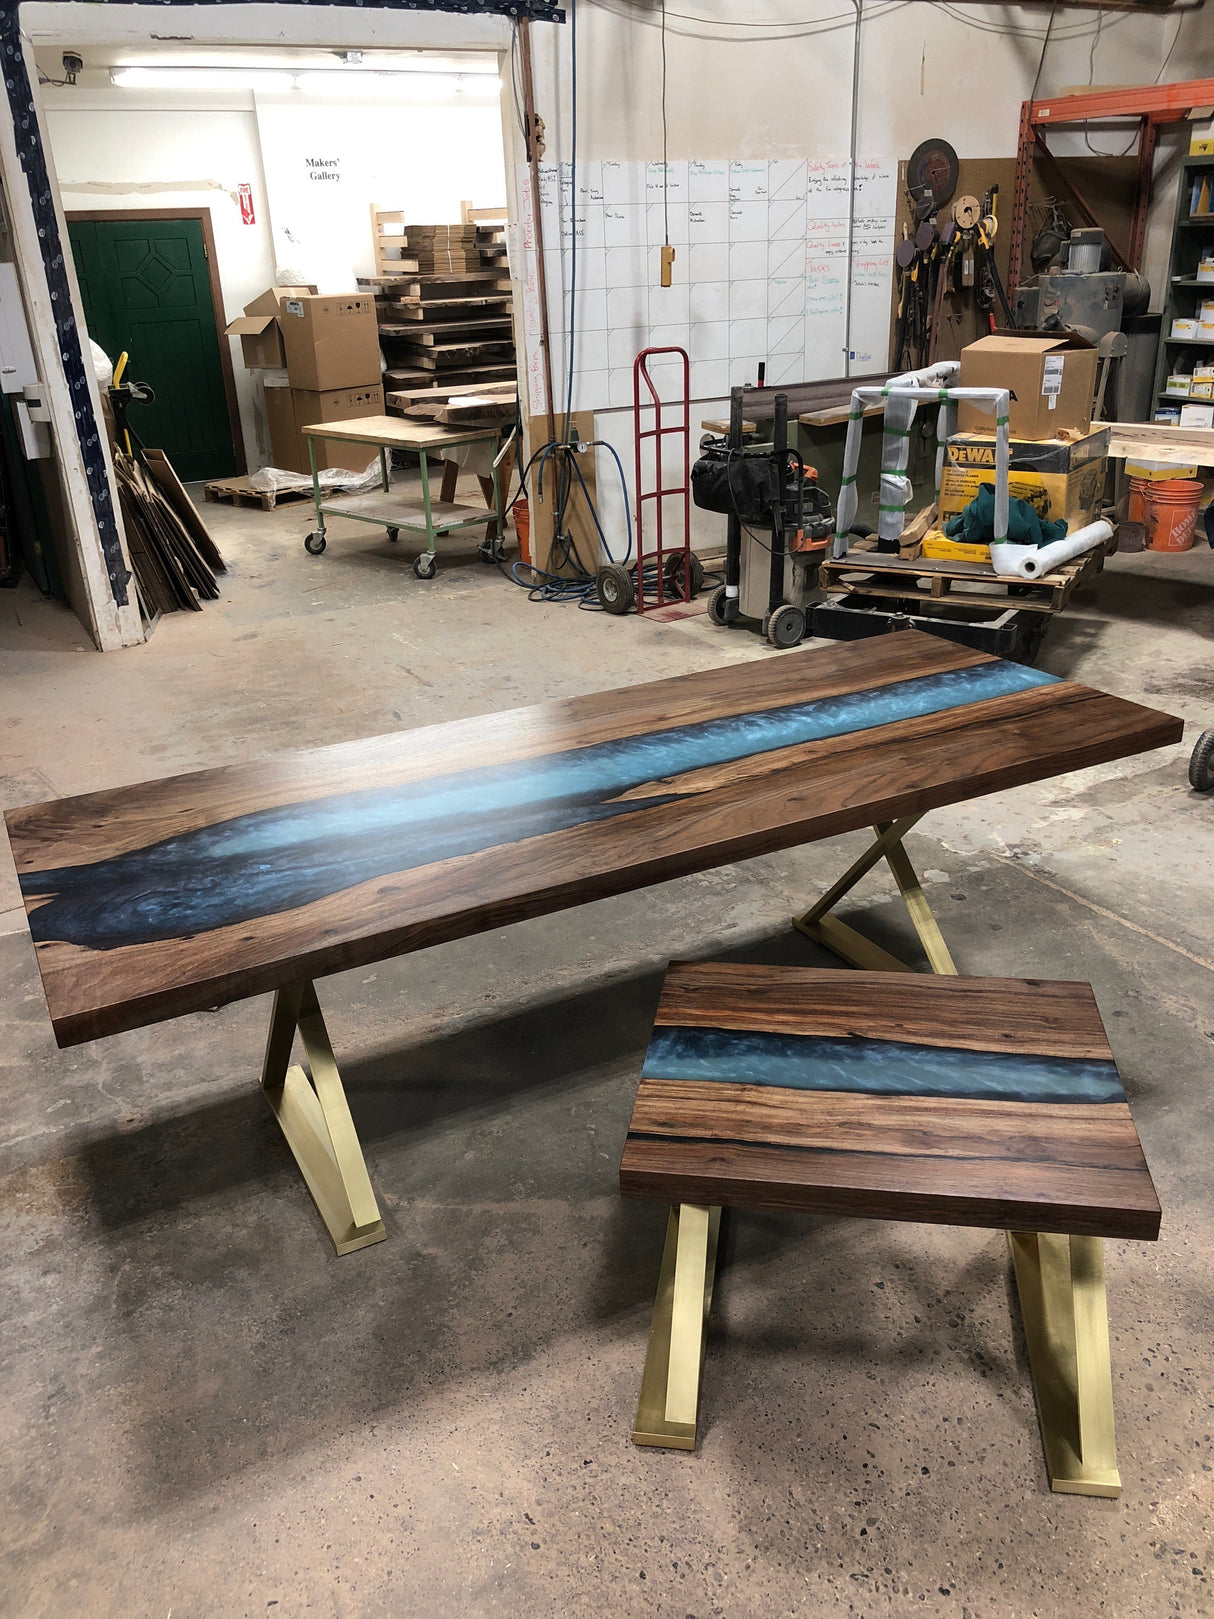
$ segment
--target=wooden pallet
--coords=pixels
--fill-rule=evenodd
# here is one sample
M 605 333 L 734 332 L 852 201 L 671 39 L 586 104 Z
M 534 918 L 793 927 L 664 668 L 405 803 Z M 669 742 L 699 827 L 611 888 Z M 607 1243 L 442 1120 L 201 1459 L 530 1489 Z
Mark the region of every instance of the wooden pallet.
M 1106 556 L 1116 549 L 1117 536 L 1033 582 L 998 576 L 990 564 L 918 557 L 911 559 L 862 551 L 854 546 L 844 560 L 827 559 L 820 564 L 818 582 L 823 591 L 910 600 L 951 601 L 967 606 L 998 603 L 1001 599 L 1017 609 L 1054 614 L 1063 610 L 1077 586 L 1102 570 Z
M 266 511 L 274 510 L 278 502 L 299 499 L 312 500 L 312 489 L 284 489 L 276 492 L 260 490 L 252 486 L 247 475 L 234 479 L 218 480 L 204 484 L 205 500 L 214 503 L 228 503 L 238 507 L 258 507 Z

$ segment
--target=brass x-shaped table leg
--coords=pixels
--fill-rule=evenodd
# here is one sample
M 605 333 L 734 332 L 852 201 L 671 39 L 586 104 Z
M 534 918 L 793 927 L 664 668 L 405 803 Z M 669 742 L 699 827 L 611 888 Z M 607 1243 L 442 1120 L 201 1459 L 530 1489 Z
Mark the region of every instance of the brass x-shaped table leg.
M 261 1083 L 339 1255 L 382 1241 L 386 1236 L 314 987 L 310 981 L 285 986 L 275 996 Z M 308 1060 L 311 1077 L 290 1061 L 297 1031 Z

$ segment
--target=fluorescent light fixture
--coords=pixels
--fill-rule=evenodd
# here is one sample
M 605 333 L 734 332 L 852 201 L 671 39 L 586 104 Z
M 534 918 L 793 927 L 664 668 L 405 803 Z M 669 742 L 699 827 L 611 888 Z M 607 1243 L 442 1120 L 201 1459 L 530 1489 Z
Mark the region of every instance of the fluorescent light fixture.
M 294 76 L 288 72 L 266 69 L 232 68 L 164 68 L 132 66 L 112 70 L 110 77 L 113 85 L 125 88 L 152 89 L 184 89 L 229 91 L 258 90 L 289 93 L 294 83 Z
M 117 87 L 152 90 L 255 91 L 286 95 L 297 89 L 301 94 L 340 97 L 352 100 L 363 98 L 395 98 L 428 101 L 443 100 L 462 95 L 475 100 L 497 99 L 503 84 L 495 74 L 481 72 L 453 73 L 412 67 L 387 69 L 354 66 L 293 72 L 278 69 L 132 65 L 110 70 L 110 82 Z
M 399 98 L 419 100 L 440 100 L 453 96 L 459 89 L 459 80 L 453 75 L 412 71 L 393 73 L 352 69 L 348 70 L 324 70 L 303 72 L 296 76 L 295 85 L 301 93 L 353 100 L 363 98 Z

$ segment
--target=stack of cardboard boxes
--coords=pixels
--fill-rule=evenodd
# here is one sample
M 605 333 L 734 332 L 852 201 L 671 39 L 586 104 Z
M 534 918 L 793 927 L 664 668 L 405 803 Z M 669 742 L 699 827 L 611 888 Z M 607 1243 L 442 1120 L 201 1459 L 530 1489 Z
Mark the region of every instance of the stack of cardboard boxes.
M 319 297 L 314 286 L 274 287 L 246 306 L 244 315 L 227 326 L 227 334 L 240 336 L 244 365 L 258 372 L 273 467 L 306 474 L 310 469 L 308 444 L 301 431 L 304 425 L 382 415 L 384 402 L 375 300 L 369 293 Z M 362 471 L 371 457 L 367 447 L 316 440 L 316 466 Z
M 1044 520 L 1066 519 L 1070 532 L 1095 520 L 1100 514 L 1110 436 L 1108 427 L 1092 429 L 1091 419 L 1097 364 L 1096 348 L 1072 333 L 996 333 L 962 350 L 959 383 L 962 387 L 1008 388 L 1011 394 L 1009 496 L 1029 501 Z M 964 401 L 958 408 L 958 432 L 948 439 L 940 484 L 939 523 L 963 511 L 984 483 L 994 484 L 995 441 L 993 416 Z

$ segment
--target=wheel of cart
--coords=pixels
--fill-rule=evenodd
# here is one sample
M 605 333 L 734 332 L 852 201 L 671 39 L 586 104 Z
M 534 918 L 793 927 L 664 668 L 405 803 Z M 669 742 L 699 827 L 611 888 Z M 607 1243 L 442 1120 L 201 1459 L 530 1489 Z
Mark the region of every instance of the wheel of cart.
M 1214 729 L 1208 729 L 1199 737 L 1191 755 L 1188 768 L 1188 777 L 1190 784 L 1195 791 L 1204 793 L 1214 789 Z

